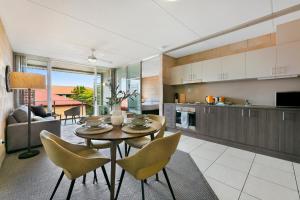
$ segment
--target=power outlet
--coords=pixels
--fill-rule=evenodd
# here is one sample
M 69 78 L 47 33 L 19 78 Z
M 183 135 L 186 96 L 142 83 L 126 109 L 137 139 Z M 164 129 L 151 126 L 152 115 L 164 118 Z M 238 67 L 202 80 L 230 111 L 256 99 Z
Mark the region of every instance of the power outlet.
M 0 144 L 5 144 L 5 141 L 1 139 L 0 140 Z

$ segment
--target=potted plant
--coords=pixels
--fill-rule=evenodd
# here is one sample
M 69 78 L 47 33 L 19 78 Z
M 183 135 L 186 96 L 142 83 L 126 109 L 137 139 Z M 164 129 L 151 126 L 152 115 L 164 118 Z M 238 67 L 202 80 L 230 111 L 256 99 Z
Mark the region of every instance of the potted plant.
M 122 124 L 124 119 L 122 115 L 121 106 L 122 101 L 123 101 L 129 98 L 132 99 L 138 95 L 137 90 L 135 90 L 132 92 L 128 91 L 130 90 L 125 91 L 119 90 L 119 84 L 116 88 L 111 90 L 111 97 L 107 97 L 108 102 L 107 103 L 111 108 L 111 115 L 112 113 L 111 119 L 111 123 L 114 125 L 120 125 Z M 111 87 L 111 84 L 110 85 Z

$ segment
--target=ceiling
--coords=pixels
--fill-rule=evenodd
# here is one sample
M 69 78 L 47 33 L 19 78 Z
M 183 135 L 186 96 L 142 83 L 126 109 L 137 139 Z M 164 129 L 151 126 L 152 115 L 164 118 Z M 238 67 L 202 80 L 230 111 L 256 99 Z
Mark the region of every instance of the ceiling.
M 179 0 L 172 2 L 165 0 L 46 0 L 0 0 L 0 15 L 14 51 L 24 53 L 84 64 L 88 64 L 87 58 L 91 53 L 91 48 L 97 49 L 95 54 L 99 61 L 94 65 L 110 67 L 122 66 L 136 62 L 148 57 L 159 54 L 164 51 L 245 22 L 300 3 L 300 0 Z M 172 56 L 179 57 L 203 50 L 208 49 L 275 31 L 276 24 L 300 17 L 300 12 L 261 24 L 186 48 L 168 54 Z M 101 60 L 111 61 L 113 63 L 106 62 Z

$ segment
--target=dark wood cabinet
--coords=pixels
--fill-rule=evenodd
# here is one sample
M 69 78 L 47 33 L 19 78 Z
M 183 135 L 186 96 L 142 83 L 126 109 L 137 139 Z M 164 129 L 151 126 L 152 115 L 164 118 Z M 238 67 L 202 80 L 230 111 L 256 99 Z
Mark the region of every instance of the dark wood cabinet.
M 247 146 L 247 148 L 252 147 L 256 150 L 258 149 L 267 152 L 277 153 L 282 155 L 300 158 L 300 109 L 294 109 L 284 108 L 280 109 L 276 108 L 244 107 L 225 106 L 193 105 L 186 105 L 195 107 L 196 111 L 196 126 L 195 137 L 200 136 L 206 137 L 220 141 L 224 141 L 225 144 L 234 143 L 237 145 Z M 175 104 L 164 104 L 164 113 L 167 123 L 167 127 L 172 128 L 176 128 L 176 109 Z
M 233 141 L 235 141 L 241 143 L 245 143 L 245 133 L 243 130 L 245 120 L 244 119 L 244 108 L 229 108 L 228 111 L 228 140 Z
M 300 111 L 296 110 L 295 111 L 291 110 L 289 111 L 282 111 L 280 112 L 281 120 L 280 126 L 279 141 L 279 151 L 285 153 L 300 155 Z
M 205 135 L 209 135 L 208 132 L 208 116 L 207 114 L 208 110 L 206 106 L 197 106 L 196 111 L 196 131 L 200 134 Z
M 175 104 L 169 103 L 165 103 L 164 106 L 164 115 L 166 119 L 166 126 L 170 128 L 175 128 L 176 126 L 176 108 Z

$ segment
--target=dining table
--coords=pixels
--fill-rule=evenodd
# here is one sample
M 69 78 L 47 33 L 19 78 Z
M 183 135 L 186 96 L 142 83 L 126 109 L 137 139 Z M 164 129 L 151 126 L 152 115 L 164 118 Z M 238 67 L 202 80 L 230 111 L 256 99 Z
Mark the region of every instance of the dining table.
M 82 138 L 86 140 L 86 144 L 87 146 L 91 146 L 91 140 L 107 140 L 111 142 L 110 148 L 111 160 L 111 174 L 110 180 L 111 178 L 110 191 L 110 200 L 114 200 L 115 193 L 116 173 L 116 152 L 117 146 L 121 141 L 137 138 L 146 136 L 150 136 L 152 141 L 153 139 L 154 141 L 154 134 L 158 132 L 161 128 L 162 127 L 161 123 L 157 122 L 158 121 L 151 120 L 148 127 L 144 129 L 140 130 L 132 129 L 127 125 L 115 126 L 113 126 L 105 132 L 104 133 L 102 129 L 99 129 L 99 134 L 98 132 L 94 130 L 93 130 L 90 135 L 87 131 L 83 132 L 82 129 L 85 126 L 77 128 L 74 132 L 75 135 Z

